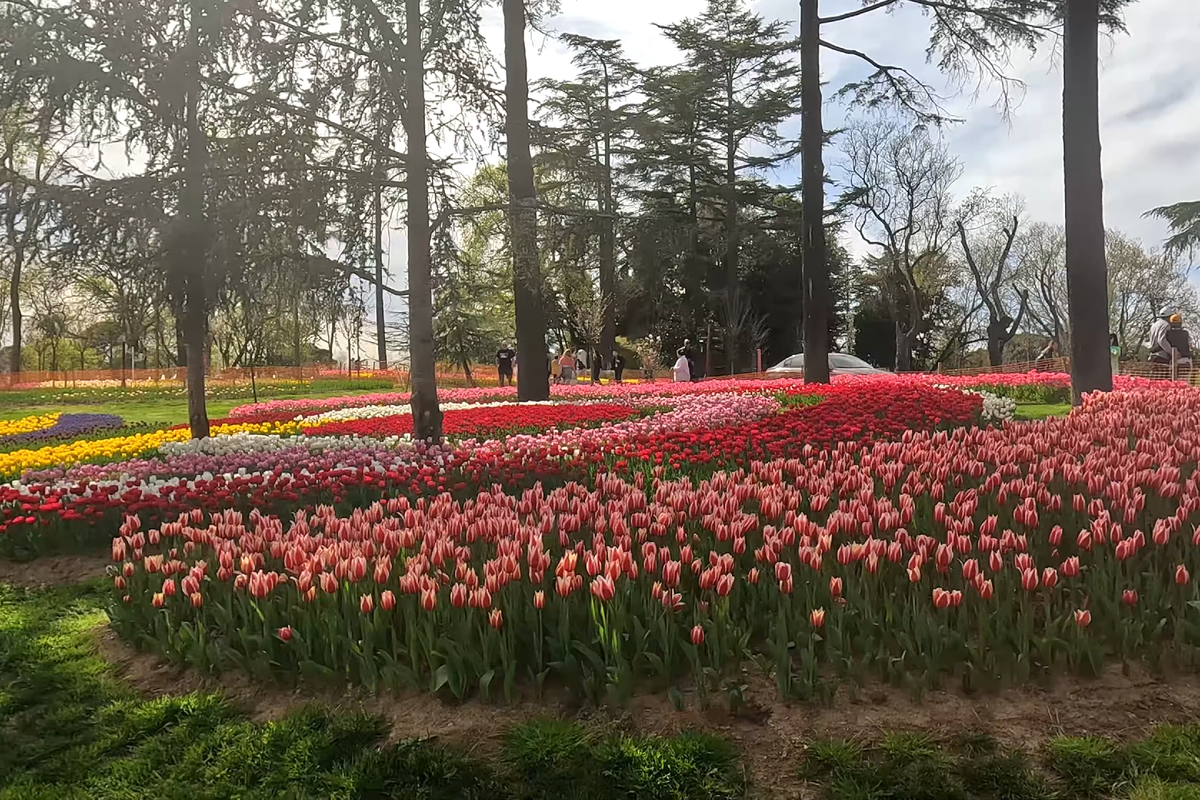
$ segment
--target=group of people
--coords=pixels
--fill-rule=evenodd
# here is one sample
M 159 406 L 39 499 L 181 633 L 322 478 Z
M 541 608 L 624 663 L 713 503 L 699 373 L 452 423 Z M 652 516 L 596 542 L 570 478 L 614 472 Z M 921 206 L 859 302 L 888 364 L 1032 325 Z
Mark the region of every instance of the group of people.
M 1163 308 L 1149 331 L 1149 358 L 1152 363 L 1163 365 L 1169 365 L 1173 363 L 1178 367 L 1190 369 L 1192 362 L 1189 332 L 1183 326 L 1183 320 L 1181 315 L 1169 308 Z
M 1177 369 L 1190 370 L 1192 363 L 1189 332 L 1183 325 L 1182 315 L 1168 307 L 1163 307 L 1159 312 L 1149 331 L 1149 362 L 1165 367 L 1175 364 Z M 1110 336 L 1109 345 L 1112 371 L 1115 375 L 1119 370 L 1120 344 L 1117 336 L 1114 332 Z M 1058 354 L 1058 344 L 1052 339 L 1037 356 L 1037 361 L 1041 362 L 1056 358 Z
M 677 359 L 673 367 L 673 382 L 687 382 L 699 380 L 699 372 L 692 353 L 690 339 L 685 339 L 682 347 L 677 350 Z
M 560 356 L 548 358 L 548 372 L 553 382 L 563 384 L 577 382 L 579 374 L 586 374 L 589 363 L 588 355 L 582 347 L 573 353 L 568 349 L 563 349 Z M 517 354 L 506 342 L 497 353 L 497 369 L 500 386 L 513 385 L 514 367 L 517 361 Z M 615 348 L 608 363 L 616 382 L 622 382 L 625 365 L 625 359 Z M 606 362 L 598 349 L 590 360 L 592 382 L 598 383 Z

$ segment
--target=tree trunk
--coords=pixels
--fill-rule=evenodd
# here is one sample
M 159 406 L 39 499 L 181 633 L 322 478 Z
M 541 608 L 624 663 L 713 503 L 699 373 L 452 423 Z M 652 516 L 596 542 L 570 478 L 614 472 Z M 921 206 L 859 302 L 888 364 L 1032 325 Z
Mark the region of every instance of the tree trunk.
M 801 0 L 800 6 L 802 109 L 801 151 L 802 200 L 804 309 L 804 367 L 805 381 L 811 383 L 829 383 L 829 318 L 830 306 L 829 277 L 823 216 L 825 198 L 824 191 L 822 97 L 820 78 L 819 12 L 818 0 Z
M 175 267 L 185 278 L 183 331 L 187 355 L 187 383 L 189 426 L 193 438 L 206 438 L 211 434 L 206 406 L 205 379 L 205 350 L 207 335 L 207 295 L 205 283 L 208 247 L 204 216 L 205 189 L 204 184 L 207 161 L 206 144 L 199 120 L 200 70 L 200 29 L 204 22 L 199 0 L 190 2 L 189 41 L 189 60 L 185 103 L 186 151 L 181 199 L 183 226 L 181 246 L 173 256 L 177 261 Z
M 383 220 L 382 187 L 377 187 L 374 200 L 375 226 L 374 232 L 375 240 L 375 314 L 378 366 L 382 371 L 388 368 L 387 348 L 385 327 L 384 298 L 383 235 Z
M 22 334 L 22 312 L 20 306 L 20 286 L 23 255 L 19 249 L 14 254 L 14 264 L 10 280 L 10 302 L 12 322 L 12 348 L 10 366 L 10 371 L 15 375 L 21 372 Z
M 1098 70 L 1099 0 L 1070 0 L 1066 5 L 1064 28 L 1064 68 L 1063 115 L 1065 222 L 1069 321 L 1071 333 L 1072 378 L 1074 401 L 1077 405 L 1085 392 L 1112 390 L 1112 377 L 1108 346 L 1108 315 L 1097 310 L 1108 308 L 1107 271 L 1103 214 L 1101 150 L 1099 123 Z
M 895 325 L 895 357 L 896 371 L 900 373 L 912 371 L 912 357 L 909 332 L 905 330 L 903 323 L 897 322 Z
M 544 367 L 546 360 L 546 327 L 542 299 L 542 284 L 537 249 L 536 193 L 530 146 L 527 63 L 524 39 L 525 9 L 524 0 L 503 0 L 504 39 L 505 47 L 507 163 L 509 181 L 511 241 L 513 253 L 514 306 L 516 321 L 518 364 L 527 367 L 517 369 L 518 400 L 544 400 L 549 398 L 549 380 Z
M 408 161 L 405 176 L 405 188 L 408 205 L 407 236 L 409 307 L 411 400 L 415 439 L 440 441 L 442 434 L 442 417 L 437 396 L 432 302 L 428 170 L 425 111 L 424 70 L 421 33 L 421 0 L 405 0 L 406 20 L 406 37 L 404 50 L 406 102 L 403 112 L 403 122 L 408 148 Z
M 603 161 L 602 212 L 607 215 L 601 221 L 599 280 L 602 305 L 602 326 L 600 340 L 600 352 L 608 359 L 615 350 L 616 305 L 615 206 L 613 194 L 612 151 L 612 141 L 611 124 L 612 118 L 610 81 L 607 64 L 604 64 L 605 80 L 604 84 L 605 100 L 605 113 L 603 133 Z

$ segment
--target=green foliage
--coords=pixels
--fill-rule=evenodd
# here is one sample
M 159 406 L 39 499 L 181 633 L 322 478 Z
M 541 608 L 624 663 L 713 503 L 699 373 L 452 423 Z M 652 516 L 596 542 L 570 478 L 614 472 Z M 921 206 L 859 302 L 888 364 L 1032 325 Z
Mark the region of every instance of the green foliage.
M 526 786 L 523 798 L 565 797 L 589 800 L 607 798 L 644 798 L 656 800 L 685 800 L 689 798 L 741 798 L 745 790 L 736 755 L 726 742 L 701 734 L 683 734 L 673 738 L 612 736 L 600 737 L 574 724 L 555 721 L 542 721 L 520 726 L 509 733 L 504 744 L 504 760 Z
M 1062 737 L 1052 738 L 1046 745 L 1046 759 L 1048 767 L 1059 777 L 1065 797 L 1082 800 L 1107 796 L 1120 781 L 1127 763 L 1120 748 L 1108 740 L 1097 737 Z
M 0 727 L 0 800 L 160 798 L 401 798 L 419 800 L 563 800 L 567 798 L 723 799 L 743 797 L 745 788 L 736 754 L 722 741 L 703 735 L 637 738 L 600 734 L 571 723 L 541 722 L 518 726 L 507 734 L 504 753 L 509 773 L 444 746 L 411 739 L 388 745 L 382 718 L 309 706 L 266 724 L 254 723 L 219 694 L 204 692 L 142 700 L 111 675 L 111 667 L 95 653 L 94 636 L 103 619 L 102 590 L 94 586 L 19 591 L 0 584 Z

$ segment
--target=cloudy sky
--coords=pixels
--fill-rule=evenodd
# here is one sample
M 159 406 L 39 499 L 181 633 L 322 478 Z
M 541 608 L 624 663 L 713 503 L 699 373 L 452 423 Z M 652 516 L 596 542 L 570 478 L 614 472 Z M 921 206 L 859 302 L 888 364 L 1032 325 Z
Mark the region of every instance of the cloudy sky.
M 1127 32 L 1101 41 L 1101 106 L 1106 225 L 1123 230 L 1154 247 L 1165 237 L 1162 223 L 1141 218 L 1147 208 L 1200 197 L 1200 81 L 1200 29 L 1195 0 L 1138 0 L 1126 12 Z M 875 12 L 823 29 L 823 37 L 836 44 L 868 53 L 881 62 L 902 65 L 941 89 L 953 114 L 964 121 L 945 130 L 952 152 L 962 161 L 965 171 L 955 191 L 961 196 L 976 186 L 1024 195 L 1029 220 L 1062 223 L 1061 73 L 1053 49 L 1014 53 L 1010 74 L 1025 83 L 1025 91 L 1007 121 L 994 108 L 997 86 L 955 87 L 924 61 L 929 28 L 920 11 L 906 4 L 896 13 Z M 654 26 L 701 14 L 705 0 L 562 0 L 561 14 L 549 22 L 551 30 L 622 40 L 628 56 L 643 66 L 677 62 L 678 54 Z M 568 76 L 572 71 L 566 50 L 552 38 L 533 33 L 529 40 L 530 79 Z M 869 73 L 871 68 L 856 59 L 823 50 L 822 65 L 828 93 Z M 796 0 L 756 0 L 751 6 L 764 17 L 794 21 L 798 14 Z M 827 16 L 859 7 L 859 0 L 822 0 L 822 14 Z M 496 54 L 502 54 L 500 22 L 497 14 L 486 21 Z M 826 110 L 826 128 L 838 126 L 848 109 L 833 103 Z M 836 180 L 837 142 L 826 159 Z M 798 163 L 778 177 L 794 181 Z M 392 251 L 393 264 L 403 265 L 403 254 Z M 393 242 L 403 242 L 402 231 L 395 231 Z M 794 135 L 799 127 L 797 119 L 788 125 Z M 857 252 L 862 246 L 848 242 Z

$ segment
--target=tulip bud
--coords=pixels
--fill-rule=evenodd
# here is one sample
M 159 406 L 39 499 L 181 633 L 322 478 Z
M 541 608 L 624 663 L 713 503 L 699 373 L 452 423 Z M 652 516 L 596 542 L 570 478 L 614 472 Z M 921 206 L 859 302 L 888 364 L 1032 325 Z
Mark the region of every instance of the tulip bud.
M 825 610 L 822 608 L 811 610 L 810 615 L 810 621 L 813 627 L 819 629 L 823 627 L 825 619 Z
M 1022 588 L 1027 591 L 1032 591 L 1036 589 L 1039 581 L 1036 569 L 1029 568 L 1022 571 L 1021 576 Z
M 1190 574 L 1184 565 L 1181 564 L 1177 566 L 1175 573 L 1175 581 L 1177 585 L 1184 586 L 1188 584 L 1190 580 Z
M 1084 609 L 1080 609 L 1074 611 L 1074 618 L 1077 625 L 1082 628 L 1086 628 L 1091 623 L 1091 614 L 1090 610 Z
M 374 605 L 374 596 L 369 594 L 360 595 L 360 609 L 362 614 L 369 614 L 373 611 Z
M 193 608 L 198 608 L 202 607 L 203 603 L 203 595 L 197 591 L 190 594 L 190 600 Z
M 489 614 L 488 622 L 490 626 L 499 631 L 503 625 L 503 615 L 501 609 L 493 609 Z
M 992 551 L 989 556 L 989 567 L 993 573 L 999 572 L 1003 566 L 1003 559 L 998 551 Z
M 437 600 L 437 594 L 436 589 L 421 590 L 421 604 L 423 611 L 430 612 L 436 608 Z
M 691 643 L 696 646 L 703 644 L 705 637 L 705 633 L 703 628 L 701 625 L 697 625 L 692 628 L 690 636 Z
M 993 597 L 994 591 L 993 581 L 989 580 L 983 580 L 978 586 L 977 590 L 982 600 L 989 600 Z
M 122 576 L 115 576 L 113 581 L 115 589 L 120 590 L 124 590 L 126 587 L 126 579 Z
M 1058 576 L 1056 570 L 1051 567 L 1046 567 L 1042 573 L 1042 584 L 1047 588 L 1052 588 L 1056 585 Z
M 1125 589 L 1122 594 L 1122 603 L 1128 606 L 1135 606 L 1138 601 L 1138 594 L 1136 590 L 1130 589 Z
M 830 577 L 830 591 L 831 597 L 836 598 L 841 597 L 843 590 L 843 579 L 839 577 Z
M 165 604 L 164 595 L 161 593 L 154 593 L 152 599 L 152 603 L 153 607 L 159 609 L 163 608 Z
M 534 593 L 533 602 L 535 608 L 539 610 L 544 609 L 545 603 L 545 591 L 539 590 Z
M 394 609 L 396 601 L 394 593 L 390 590 L 386 590 L 381 593 L 380 600 L 380 605 L 383 610 L 388 611 Z
M 293 634 L 292 628 L 289 626 L 285 626 L 278 629 L 277 634 L 278 638 L 284 642 L 291 641 Z
M 747 582 L 751 585 L 757 585 L 759 580 L 759 572 L 757 568 L 752 568 L 747 574 Z

